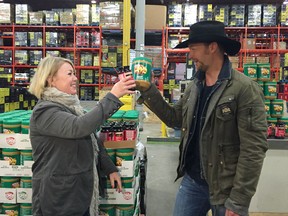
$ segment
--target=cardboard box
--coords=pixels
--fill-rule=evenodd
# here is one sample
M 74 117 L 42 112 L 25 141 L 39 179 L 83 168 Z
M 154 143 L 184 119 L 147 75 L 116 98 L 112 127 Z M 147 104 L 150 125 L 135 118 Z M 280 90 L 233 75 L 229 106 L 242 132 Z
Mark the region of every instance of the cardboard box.
M 17 194 L 16 193 L 16 188 L 0 188 L 0 203 L 12 203 L 10 204 L 16 203 Z
M 17 188 L 17 203 L 32 203 L 32 188 Z
M 31 161 L 32 163 L 28 163 L 24 165 L 9 165 L 9 161 L 0 160 L 0 176 L 23 177 L 31 177 L 32 175 L 32 168 L 33 161 Z
M 124 189 L 122 193 L 118 193 L 115 189 L 107 189 L 105 192 L 105 198 L 100 198 L 100 203 L 103 204 L 134 204 L 135 198 L 135 189 L 133 188 L 127 188 L 129 189 Z
M 106 141 L 104 142 L 104 146 L 107 148 L 111 148 L 115 149 L 120 148 L 135 148 L 136 144 L 136 140 L 127 140 L 125 141 Z
M 152 30 L 158 30 L 156 29 L 162 30 L 166 25 L 166 16 L 167 10 L 166 6 L 156 5 L 145 5 L 145 29 Z M 137 11 L 136 12 L 137 14 Z
M 0 137 L 0 148 L 9 148 L 26 149 L 32 149 L 30 140 L 29 135 L 30 134 L 19 134 L 15 133 L 17 134 L 1 134 Z

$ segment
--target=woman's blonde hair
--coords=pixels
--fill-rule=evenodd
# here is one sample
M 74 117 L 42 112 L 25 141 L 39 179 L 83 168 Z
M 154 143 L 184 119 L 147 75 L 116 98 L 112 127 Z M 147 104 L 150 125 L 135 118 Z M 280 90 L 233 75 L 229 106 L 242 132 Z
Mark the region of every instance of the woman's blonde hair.
M 67 59 L 60 57 L 49 56 L 44 58 L 40 61 L 35 74 L 32 80 L 29 88 L 29 92 L 34 95 L 39 99 L 40 99 L 45 88 L 48 87 L 48 78 L 50 77 L 52 78 L 57 72 L 61 66 L 65 63 L 69 63 L 72 67 L 75 72 L 75 68 L 72 62 L 68 59 Z

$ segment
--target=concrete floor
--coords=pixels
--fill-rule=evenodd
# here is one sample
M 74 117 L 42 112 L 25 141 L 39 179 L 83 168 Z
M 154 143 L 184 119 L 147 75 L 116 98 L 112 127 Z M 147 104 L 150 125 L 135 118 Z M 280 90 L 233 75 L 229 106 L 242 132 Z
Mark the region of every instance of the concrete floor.
M 147 136 L 154 137 L 161 137 L 161 123 L 153 123 L 145 122 L 143 128 L 144 128 L 143 132 L 140 132 L 140 139 L 142 143 L 146 146 L 148 162 L 147 163 L 147 174 L 146 179 L 147 187 L 146 216 L 172 216 L 176 194 L 180 183 L 180 179 L 176 183 L 174 182 L 176 175 L 176 170 L 178 162 L 178 144 L 161 143 L 153 144 L 147 144 Z M 288 213 L 281 214 L 279 213 L 250 213 L 250 216 L 288 216 Z
M 147 174 L 146 178 L 147 186 L 147 191 L 146 216 L 155 216 L 160 215 L 171 216 L 173 211 L 174 204 L 175 198 L 178 188 L 180 181 L 174 182 L 176 175 L 176 171 L 178 159 L 178 144 L 147 144 L 147 136 L 154 137 L 161 137 L 161 124 L 149 123 L 144 123 L 144 130 L 140 134 L 140 139 L 143 144 L 145 144 L 147 151 Z

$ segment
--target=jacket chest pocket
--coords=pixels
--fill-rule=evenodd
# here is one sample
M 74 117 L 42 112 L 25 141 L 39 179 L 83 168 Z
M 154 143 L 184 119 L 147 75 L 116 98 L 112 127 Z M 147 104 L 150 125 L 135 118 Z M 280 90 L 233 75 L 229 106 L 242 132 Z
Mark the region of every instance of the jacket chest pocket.
M 217 105 L 216 110 L 216 114 L 217 118 L 223 121 L 227 121 L 231 120 L 235 118 L 236 110 L 236 103 L 234 95 L 230 95 L 232 96 L 226 96 L 220 99 Z

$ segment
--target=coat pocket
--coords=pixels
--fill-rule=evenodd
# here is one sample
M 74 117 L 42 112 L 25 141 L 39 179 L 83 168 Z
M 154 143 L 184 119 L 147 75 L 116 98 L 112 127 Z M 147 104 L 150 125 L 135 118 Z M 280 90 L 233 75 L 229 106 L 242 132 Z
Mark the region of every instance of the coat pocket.
M 229 95 L 231 96 L 226 96 L 220 99 L 216 108 L 216 114 L 217 118 L 223 121 L 227 121 L 231 120 L 235 118 L 236 108 L 236 104 L 234 95 Z

